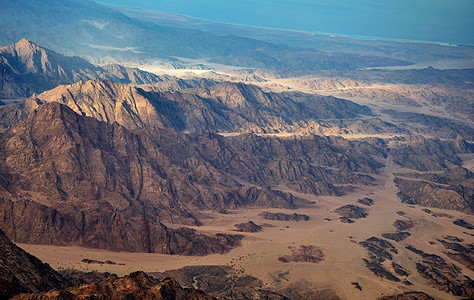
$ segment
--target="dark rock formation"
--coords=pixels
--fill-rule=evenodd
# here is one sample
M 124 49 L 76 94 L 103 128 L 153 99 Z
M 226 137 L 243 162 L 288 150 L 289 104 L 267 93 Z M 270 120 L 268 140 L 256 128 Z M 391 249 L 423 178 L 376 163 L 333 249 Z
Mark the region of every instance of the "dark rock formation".
M 414 224 L 413 221 L 409 220 L 401 220 L 397 219 L 394 223 L 393 225 L 397 231 L 402 231 L 407 230 L 413 228 Z
M 373 258 L 369 258 L 369 259 L 364 258 L 361 260 L 363 260 L 367 268 L 372 272 L 379 277 L 384 278 L 388 280 L 396 282 L 400 282 L 401 280 L 387 269 L 383 267 L 382 262 L 380 259 Z
M 445 254 L 452 259 L 464 265 L 471 270 L 474 271 L 474 244 L 464 244 L 466 245 L 460 244 L 463 241 L 459 239 L 455 239 L 455 242 L 449 241 L 451 240 L 445 238 L 445 240 L 437 239 L 447 249 L 455 252 L 448 252 Z
M 458 226 L 463 227 L 467 229 L 472 230 L 474 229 L 474 225 L 471 224 L 462 219 L 458 219 L 458 220 L 453 221 L 453 224 Z
M 401 231 L 403 232 L 391 233 L 384 233 L 381 235 L 385 238 L 393 240 L 397 242 L 403 241 L 404 240 L 411 235 L 409 232 L 405 232 Z
M 374 237 L 372 237 L 360 243 L 359 244 L 363 247 L 369 252 L 369 258 L 364 258 L 362 259 L 368 269 L 378 276 L 393 281 L 398 282 L 402 282 L 408 274 L 405 269 L 401 266 L 392 262 L 392 267 L 395 273 L 395 274 L 388 270 L 383 266 L 383 262 L 387 260 L 392 260 L 394 254 L 398 253 L 397 249 L 389 242 L 385 240 Z
M 370 252 L 377 257 L 385 259 L 392 260 L 393 255 L 392 254 L 392 253 L 397 254 L 398 252 L 394 246 L 389 242 L 385 240 L 374 237 L 372 237 L 368 239 L 359 243 L 362 246 Z
M 421 277 L 430 285 L 438 289 L 454 295 L 455 296 L 470 297 L 474 297 L 474 281 L 469 278 L 468 276 L 461 274 L 460 269 L 455 265 L 451 263 L 447 263 L 444 259 L 434 254 L 429 254 L 422 251 L 411 246 L 407 246 L 406 248 L 411 251 L 422 257 L 422 261 L 416 263 L 416 268 Z
M 355 288 L 361 291 L 362 291 L 362 288 L 358 282 L 353 282 L 350 284 L 354 286 L 354 288 Z
M 74 269 L 69 268 L 67 269 L 62 269 L 57 272 L 64 278 L 67 283 L 67 287 L 75 286 L 97 282 L 102 281 L 108 278 L 112 274 L 108 272 L 103 272 L 105 273 L 95 271 L 85 272 Z
M 399 196 L 402 200 L 402 202 L 409 204 L 416 204 L 424 206 L 447 209 L 456 210 L 468 213 L 474 213 L 474 185 L 470 184 L 468 186 L 461 184 L 451 186 L 439 185 L 421 181 L 407 180 L 399 178 L 396 178 L 395 182 L 400 189 Z
M 419 135 L 411 135 L 402 142 L 401 140 L 396 146 L 392 147 L 391 152 L 394 162 L 404 167 L 420 171 L 445 171 L 462 165 L 460 158 L 456 155 L 459 153 L 465 153 L 459 151 L 454 141 L 444 141 L 437 139 L 429 139 Z
M 293 213 L 295 214 L 276 213 L 264 212 L 258 215 L 260 215 L 264 219 L 269 220 L 288 221 L 305 221 L 309 220 L 309 216 L 303 214 L 299 214 Z
M 317 263 L 321 262 L 324 258 L 324 254 L 322 250 L 314 246 L 310 245 L 308 246 L 302 245 L 298 247 L 290 246 L 289 248 L 292 254 L 282 256 L 278 258 L 279 261 L 284 263 L 295 262 L 304 262 Z
M 252 221 L 250 221 L 246 223 L 241 223 L 233 225 L 237 228 L 238 231 L 243 232 L 248 232 L 253 233 L 258 232 L 262 230 L 262 226 L 256 224 Z
M 113 275 L 102 281 L 68 288 L 60 290 L 53 290 L 37 294 L 24 294 L 14 297 L 14 299 L 67 299 L 76 298 L 99 299 L 154 299 L 161 300 L 177 299 L 210 300 L 215 298 L 207 295 L 203 292 L 190 288 L 183 288 L 175 281 L 169 278 L 162 281 L 154 280 L 150 278 L 143 272 L 135 272 L 121 278 Z
M 345 218 L 354 219 L 365 218 L 368 214 L 365 209 L 355 205 L 346 205 L 333 210 L 341 216 Z
M 12 243 L 4 233 L 0 229 L 0 299 L 8 298 L 21 293 L 41 292 L 56 288 L 64 287 L 64 278 L 47 264 L 41 262 L 40 260 L 26 252 Z
M 373 199 L 368 198 L 366 197 L 367 198 L 358 199 L 357 202 L 364 205 L 369 206 L 373 205 L 374 202 Z

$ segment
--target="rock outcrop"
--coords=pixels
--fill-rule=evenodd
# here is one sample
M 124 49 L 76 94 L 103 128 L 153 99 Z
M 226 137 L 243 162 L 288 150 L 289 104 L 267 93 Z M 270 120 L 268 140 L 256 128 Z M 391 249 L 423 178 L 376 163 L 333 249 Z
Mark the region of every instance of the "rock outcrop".
M 236 230 L 242 232 L 246 232 L 253 233 L 258 232 L 262 230 L 262 226 L 256 224 L 252 221 L 250 221 L 246 223 L 241 223 L 233 225 L 238 229 Z
M 259 215 L 264 219 L 268 220 L 287 221 L 307 221 L 309 220 L 309 216 L 302 214 L 295 214 L 297 213 L 292 214 L 278 213 L 264 212 Z
M 365 218 L 368 214 L 366 209 L 355 205 L 345 205 L 334 210 L 334 212 L 338 213 L 340 215 L 341 221 L 347 223 L 351 223 L 352 219 L 356 219 Z

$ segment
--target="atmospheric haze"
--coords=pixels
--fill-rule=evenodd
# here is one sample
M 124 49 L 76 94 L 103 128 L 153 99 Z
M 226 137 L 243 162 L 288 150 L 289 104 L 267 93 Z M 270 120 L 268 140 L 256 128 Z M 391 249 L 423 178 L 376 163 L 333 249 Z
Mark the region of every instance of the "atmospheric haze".
M 390 39 L 397 39 L 431 41 L 459 44 L 474 44 L 474 35 L 472 29 L 474 25 L 474 1 L 466 0 L 458 0 L 452 1 L 444 0 L 426 1 L 422 0 L 380 1 L 357 1 L 343 0 L 339 1 L 319 0 L 300 0 L 296 1 L 282 0 L 246 0 L 238 1 L 224 0 L 220 1 L 198 0 L 157 1 L 143 0 L 136 1 L 124 0 L 115 1 L 107 0 L 99 0 L 100 3 L 175 13 L 212 21 L 262 27 L 275 28 L 313 32 L 322 32 L 353 36 L 376 37 Z

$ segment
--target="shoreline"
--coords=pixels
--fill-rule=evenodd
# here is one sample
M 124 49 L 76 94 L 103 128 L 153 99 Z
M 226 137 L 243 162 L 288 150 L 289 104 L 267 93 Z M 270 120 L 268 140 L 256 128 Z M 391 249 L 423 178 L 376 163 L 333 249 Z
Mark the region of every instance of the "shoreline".
M 321 31 L 313 31 L 294 29 L 259 26 L 227 22 L 222 22 L 199 18 L 183 14 L 163 11 L 116 5 L 111 5 L 99 2 L 97 2 L 116 10 L 128 16 L 124 11 L 128 10 L 136 12 L 156 13 L 169 15 L 192 20 L 209 23 L 211 25 L 217 25 L 234 26 L 257 29 L 277 31 L 313 36 L 317 36 L 335 38 L 343 38 L 356 40 L 369 41 L 404 43 L 429 44 L 450 47 L 474 47 L 474 44 L 454 42 L 448 42 L 424 40 L 410 39 L 399 38 L 359 35 Z

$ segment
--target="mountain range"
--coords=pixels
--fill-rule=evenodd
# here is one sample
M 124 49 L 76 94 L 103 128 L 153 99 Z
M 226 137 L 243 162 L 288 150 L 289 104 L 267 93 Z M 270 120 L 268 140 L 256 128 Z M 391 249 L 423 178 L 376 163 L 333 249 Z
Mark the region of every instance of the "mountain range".
M 399 297 L 440 298 L 452 296 L 472 297 L 472 217 L 474 210 L 472 103 L 472 70 L 440 70 L 430 67 L 417 70 L 375 70 L 371 67 L 409 64 L 407 57 L 442 57 L 445 47 L 411 46 L 403 54 L 399 44 L 375 41 L 343 50 L 348 41 L 338 38 L 324 51 L 316 47 L 314 38 L 291 46 L 269 42 L 281 35 L 262 41 L 230 35 L 217 35 L 186 28 L 172 28 L 131 18 L 111 8 L 89 1 L 25 0 L 0 2 L 0 42 L 17 43 L 0 48 L 0 272 L 0 293 L 2 298 L 23 292 L 40 294 L 19 295 L 19 299 L 97 297 L 112 298 L 141 297 L 210 299 L 214 297 L 245 299 L 361 299 L 396 293 Z M 118 64 L 101 64 L 113 61 L 162 71 L 166 66 L 183 78 L 156 74 Z M 14 245 L 11 240 L 55 267 L 56 271 Z M 123 277 L 97 272 L 83 273 L 77 269 L 116 272 Z M 35 44 L 24 37 L 34 39 L 56 51 Z M 466 47 L 453 51 L 461 56 Z M 433 50 L 423 56 L 420 49 Z M 148 272 L 129 273 L 136 268 Z
M 28 97 L 35 93 L 39 93 L 62 84 L 69 84 L 81 81 L 85 81 L 97 78 L 108 79 L 123 83 L 135 85 L 144 85 L 153 90 L 176 90 L 211 85 L 212 82 L 204 80 L 184 80 L 171 76 L 159 76 L 134 68 L 130 68 L 119 65 L 107 65 L 103 67 L 96 66 L 77 56 L 65 56 L 48 49 L 40 47 L 28 40 L 23 39 L 15 44 L 8 46 L 0 47 L 0 71 L 2 75 L 0 79 L 0 98 L 15 98 Z

